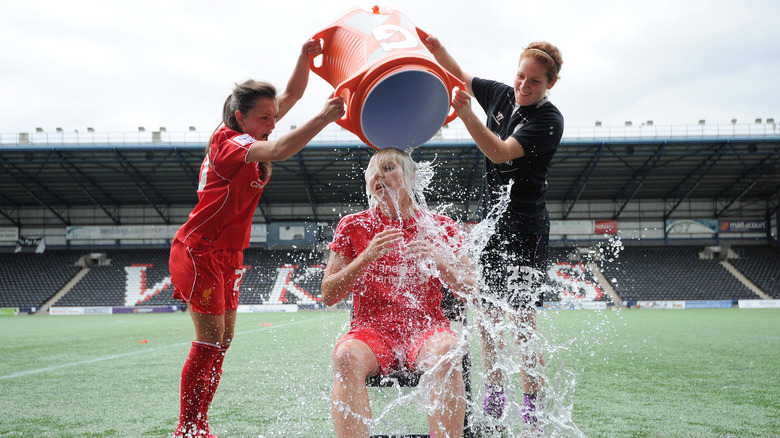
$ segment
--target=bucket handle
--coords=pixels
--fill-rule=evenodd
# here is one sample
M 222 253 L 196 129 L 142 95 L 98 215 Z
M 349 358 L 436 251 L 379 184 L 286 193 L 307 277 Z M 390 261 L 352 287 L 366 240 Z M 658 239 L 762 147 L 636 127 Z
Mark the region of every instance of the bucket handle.
M 346 80 L 338 85 L 333 94 L 335 96 L 341 96 L 344 100 L 345 106 L 347 110 L 342 118 L 336 121 L 338 124 L 347 130 L 352 132 L 356 132 L 356 122 L 351 116 L 350 105 L 354 92 L 365 74 L 362 72 Z
M 345 106 L 347 110 L 344 116 L 335 122 L 350 132 L 358 132 L 355 128 L 355 122 L 350 115 L 350 103 L 355 90 L 363 77 L 364 72 L 362 72 L 344 81 L 338 85 L 331 97 L 340 96 L 344 99 Z M 333 33 L 338 29 L 338 25 L 332 25 L 314 34 L 311 39 L 322 41 L 322 52 L 320 56 L 325 56 L 329 49 L 329 44 L 332 38 Z M 314 56 L 309 56 L 309 69 L 331 84 L 330 72 L 326 67 L 324 62 L 320 67 L 314 64 Z
M 416 31 L 421 42 L 424 46 L 424 40 L 425 40 L 431 35 L 418 27 L 415 27 Z
M 310 38 L 314 40 L 322 40 L 322 52 L 319 56 L 325 56 L 326 52 L 328 49 L 328 44 L 334 31 L 336 30 L 336 26 L 332 26 L 319 31 Z M 315 56 L 309 55 L 308 61 L 310 70 L 329 82 L 329 72 L 325 68 L 325 62 L 320 66 L 316 66 L 314 63 Z
M 449 78 L 450 82 L 450 88 L 448 91 L 450 94 L 450 98 L 452 98 L 454 91 L 456 87 L 462 90 L 466 90 L 465 83 L 450 73 L 445 68 L 444 72 L 445 71 Z M 450 102 L 450 108 L 451 112 L 444 121 L 443 125 L 446 125 L 453 121 L 457 117 L 457 113 L 452 107 Z

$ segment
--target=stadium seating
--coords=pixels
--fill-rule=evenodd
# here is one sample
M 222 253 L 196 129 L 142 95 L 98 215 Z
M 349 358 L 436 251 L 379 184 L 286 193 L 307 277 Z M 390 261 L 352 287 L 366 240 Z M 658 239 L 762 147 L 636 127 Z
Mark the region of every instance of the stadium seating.
M 111 264 L 107 266 L 94 266 L 78 284 L 54 305 L 61 307 L 72 306 L 156 306 L 178 305 L 182 303 L 173 298 L 173 286 L 169 283 L 168 248 L 111 250 L 105 252 Z M 310 251 L 292 250 L 267 250 L 256 248 L 250 248 L 245 251 L 244 263 L 246 270 L 241 286 L 240 304 L 261 304 L 276 300 L 273 304 L 288 303 L 315 306 L 320 293 L 320 285 L 324 266 L 319 255 Z M 126 302 L 126 292 L 128 288 L 145 290 L 140 301 Z M 128 281 L 136 281 L 140 279 L 145 281 L 141 284 L 128 285 Z
M 623 301 L 664 300 L 731 300 L 760 298 L 731 275 L 717 260 L 699 259 L 703 246 L 626 246 L 612 261 L 602 260 L 597 263 Z M 182 304 L 172 298 L 173 290 L 169 280 L 169 248 L 118 249 L 98 250 L 106 255 L 110 265 L 95 264 L 73 288 L 56 302 L 54 306 L 165 306 Z M 306 250 L 273 250 L 251 247 L 245 251 L 244 264 L 246 268 L 241 289 L 240 304 L 297 304 L 302 307 L 321 308 L 320 287 L 327 254 Z M 65 286 L 82 269 L 77 262 L 91 251 L 49 249 L 44 254 L 0 252 L 0 307 L 39 308 Z M 557 277 L 545 291 L 544 301 L 558 301 L 563 294 L 585 295 L 587 288 L 599 290 L 598 300 L 609 300 L 585 265 L 588 260 L 572 261 L 569 256 L 578 249 L 572 247 L 550 247 L 551 274 Z M 780 299 L 780 252 L 771 246 L 743 245 L 732 248 L 740 258 L 727 260 L 761 289 L 774 298 Z M 127 301 L 128 289 L 137 294 Z
M 71 280 L 82 269 L 75 264 L 83 253 L 75 251 L 53 250 L 48 250 L 44 253 L 0 253 L 0 307 L 11 307 L 23 309 L 39 308 Z
M 138 305 L 161 305 L 178 304 L 172 297 L 172 289 L 167 286 L 153 294 L 153 288 L 169 276 L 168 261 L 169 250 L 165 248 L 154 249 L 115 249 L 104 251 L 110 264 L 106 266 L 93 266 L 88 274 L 80 281 L 64 296 L 55 303 L 55 307 L 80 306 L 112 306 L 116 307 Z M 132 274 L 126 269 L 133 266 L 142 267 L 145 281 L 141 287 L 150 293 L 145 295 L 146 300 L 136 303 L 126 303 L 126 293 L 128 278 L 132 278 Z
M 599 286 L 597 281 L 587 266 L 588 260 L 571 260 L 569 255 L 576 253 L 577 247 L 549 247 L 548 259 L 550 266 L 548 270 L 548 281 L 550 286 L 543 289 L 543 297 L 545 302 L 555 302 L 571 296 L 597 301 L 609 301 L 611 297 Z
M 267 250 L 256 248 L 248 248 L 244 254 L 244 264 L 246 269 L 242 283 L 240 299 L 240 304 L 269 304 L 294 303 L 304 307 L 319 307 L 321 292 L 320 288 L 325 264 L 321 254 L 313 251 L 295 250 Z
M 662 300 L 731 300 L 756 298 L 758 297 L 732 275 L 716 260 L 699 259 L 699 253 L 704 248 L 700 246 L 668 246 L 660 247 L 638 246 L 626 246 L 612 263 L 604 263 L 602 269 L 606 277 L 611 280 L 616 291 L 623 301 Z
M 729 262 L 751 281 L 766 293 L 775 299 L 780 299 L 780 252 L 775 248 L 768 246 L 736 246 L 732 248 L 740 258 L 729 260 Z

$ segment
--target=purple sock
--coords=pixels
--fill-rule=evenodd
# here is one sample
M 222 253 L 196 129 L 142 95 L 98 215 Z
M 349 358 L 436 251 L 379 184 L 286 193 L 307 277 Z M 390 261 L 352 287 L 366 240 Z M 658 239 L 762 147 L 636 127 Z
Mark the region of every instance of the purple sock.
M 505 402 L 504 388 L 500 386 L 485 385 L 485 394 L 483 400 L 483 409 L 486 414 L 497 419 L 502 416 Z
M 541 410 L 541 403 L 538 402 L 536 394 L 532 394 L 524 393 L 524 400 L 522 408 L 522 413 L 523 422 L 530 425 L 534 427 L 537 425 L 538 419 L 536 414 L 538 409 Z

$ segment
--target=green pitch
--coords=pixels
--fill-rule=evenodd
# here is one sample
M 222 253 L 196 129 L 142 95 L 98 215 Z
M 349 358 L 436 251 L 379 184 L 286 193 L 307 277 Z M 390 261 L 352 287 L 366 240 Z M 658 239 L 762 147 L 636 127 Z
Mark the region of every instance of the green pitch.
M 548 374 L 551 380 L 566 378 L 572 380 L 573 422 L 587 437 L 780 437 L 780 310 L 707 310 L 543 311 L 538 324 L 548 344 Z M 194 333 L 188 314 L 97 316 L 0 316 L 0 437 L 163 437 L 171 435 L 178 419 L 179 375 Z M 223 378 L 210 412 L 211 431 L 221 437 L 333 437 L 329 403 L 332 376 L 330 354 L 339 335 L 347 330 L 348 311 L 304 311 L 291 314 L 239 314 L 236 337 L 226 359 Z M 399 417 L 413 425 L 425 425 L 422 415 L 411 409 L 387 412 L 387 423 L 396 428 Z M 382 403 L 391 403 L 399 395 L 392 389 L 373 394 L 375 416 L 383 412 Z M 472 340 L 475 388 L 480 389 L 478 344 Z

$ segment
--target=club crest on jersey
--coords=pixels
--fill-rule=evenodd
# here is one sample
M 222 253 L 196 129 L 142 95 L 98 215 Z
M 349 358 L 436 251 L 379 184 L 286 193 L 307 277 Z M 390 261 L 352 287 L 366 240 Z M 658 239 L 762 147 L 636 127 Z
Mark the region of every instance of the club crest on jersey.
M 233 141 L 243 146 L 253 143 L 256 141 L 251 135 L 247 134 L 243 134 L 235 137 L 234 136 Z
M 504 115 L 500 112 L 497 113 L 492 116 L 494 120 L 499 125 L 504 118 Z
M 202 294 L 202 303 L 204 306 L 208 306 L 211 304 L 210 301 L 213 290 L 213 288 L 209 288 L 209 289 L 204 290 Z

